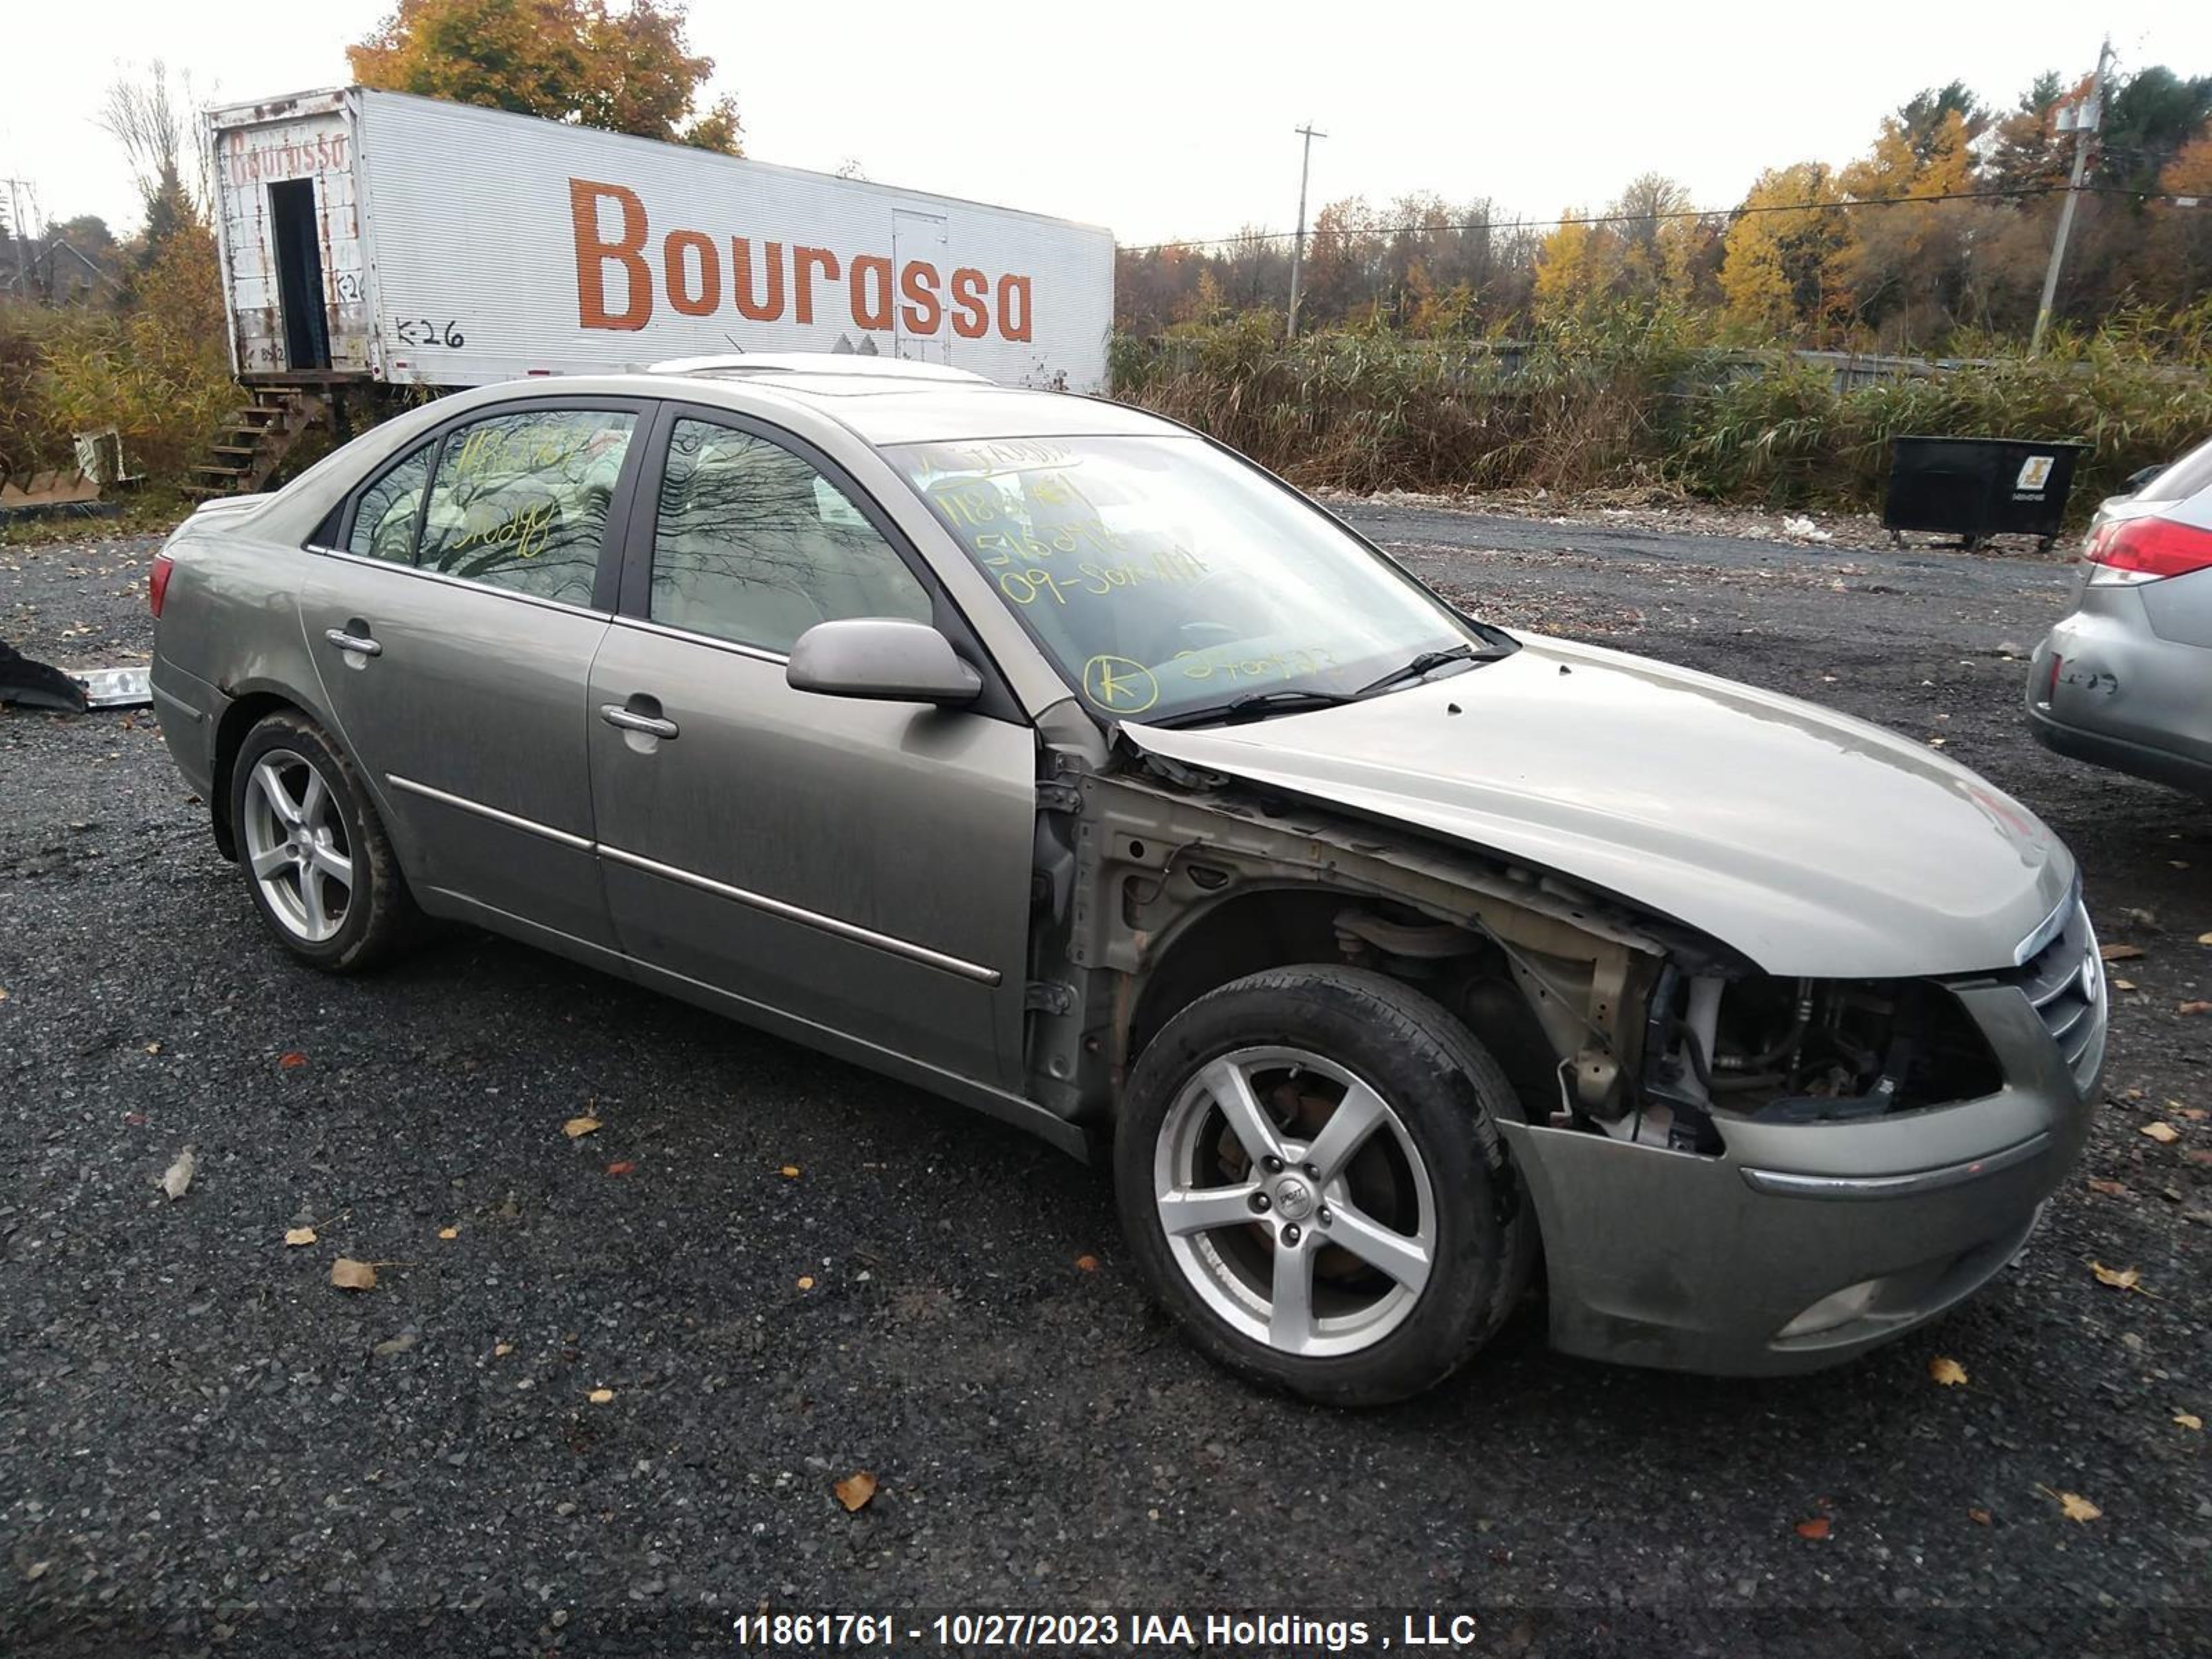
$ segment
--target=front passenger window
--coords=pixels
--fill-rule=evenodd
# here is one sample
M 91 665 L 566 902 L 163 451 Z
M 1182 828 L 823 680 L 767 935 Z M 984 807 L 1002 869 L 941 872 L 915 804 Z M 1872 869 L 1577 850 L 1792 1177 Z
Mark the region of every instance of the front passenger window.
M 837 486 L 796 453 L 763 438 L 705 422 L 678 420 L 672 435 L 655 533 L 649 615 L 656 623 L 787 654 L 799 635 L 823 620 L 890 617 L 927 623 L 933 617 L 929 594 L 896 553 Z

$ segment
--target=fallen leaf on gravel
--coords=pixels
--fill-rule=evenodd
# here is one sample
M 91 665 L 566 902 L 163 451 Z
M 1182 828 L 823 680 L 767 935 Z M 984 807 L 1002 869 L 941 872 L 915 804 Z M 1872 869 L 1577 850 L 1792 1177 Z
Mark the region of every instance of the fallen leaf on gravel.
M 2138 1288 L 2141 1276 L 2139 1269 L 2132 1267 L 2124 1269 L 2111 1269 L 2094 1261 L 2090 1265 L 2094 1275 L 2100 1283 L 2112 1287 L 2130 1290 Z
M 9 1000 L 9 994 L 7 988 L 0 986 L 0 1002 L 3 1002 Z
M 307 1055 L 302 1051 L 289 1051 L 281 1055 L 278 1062 L 281 1068 L 289 1070 L 302 1067 L 307 1063 Z
M 602 1387 L 591 1391 L 587 1396 L 589 1402 L 597 1405 L 602 1405 L 611 1402 L 615 1397 L 614 1390 Z
M 439 1230 L 437 1236 L 441 1240 L 450 1241 L 458 1238 L 459 1229 L 454 1226 L 448 1226 Z
M 2126 1196 L 2129 1190 L 2121 1182 L 2091 1177 L 2087 1183 L 2088 1190 L 2108 1196 Z
M 333 1262 L 330 1282 L 337 1288 L 351 1291 L 365 1291 L 374 1288 L 378 1281 L 375 1268 L 370 1264 L 342 1256 Z
M 2179 1132 L 2167 1123 L 2160 1121 L 2139 1127 L 2138 1132 L 2160 1144 L 2170 1144 L 2179 1138 Z
M 1085 1273 L 1096 1273 L 1099 1265 L 1097 1256 L 1087 1253 L 1076 1257 L 1074 1264 L 1078 1270 Z
M 2168 1103 L 2176 1115 L 2192 1121 L 2203 1121 L 2212 1115 L 2206 1109 L 2181 1106 L 2174 1103 Z
M 196 1162 L 193 1148 L 187 1145 L 161 1177 L 160 1184 L 170 1200 L 179 1200 L 185 1194 L 194 1176 Z
M 1941 737 L 1932 737 L 1925 739 L 1929 746 L 1940 748 L 1946 745 L 1947 739 Z
M 598 1119 L 586 1115 L 571 1118 L 564 1123 L 562 1132 L 568 1139 L 574 1139 L 595 1132 L 602 1126 Z
M 796 1281 L 796 1288 L 802 1291 L 807 1291 L 814 1288 L 816 1280 L 811 1276 L 802 1275 Z
M 2178 1413 L 2171 1419 L 2173 1423 L 2192 1431 L 2201 1431 L 2203 1425 L 2202 1418 L 2191 1413 Z
M 636 1166 L 633 1160 L 618 1160 L 609 1164 L 606 1167 L 605 1173 L 611 1176 L 627 1176 L 633 1171 Z
M 285 1246 L 295 1248 L 311 1245 L 318 1242 L 318 1237 L 315 1230 L 312 1225 L 288 1230 L 283 1237 Z
M 143 1046 L 143 1052 L 150 1055 L 159 1054 L 161 1051 L 162 1044 L 157 1040 L 147 1043 Z
M 2112 944 L 2101 946 L 2100 951 L 2100 958 L 2106 963 L 2142 958 L 2146 954 L 2140 947 L 2128 944 Z
M 2212 1011 L 2212 1000 L 2194 1000 L 2182 1001 L 2177 1004 L 2176 1011 L 2178 1014 L 2187 1016 L 2199 1015 Z
M 1829 1537 L 1832 1524 L 1829 1517 L 1819 1516 L 1797 1522 L 1794 1529 L 1800 1536 L 1811 1540 L 1821 1540 Z
M 495 1358 L 503 1358 L 513 1352 L 513 1345 L 506 1342 L 496 1342 L 492 1352 Z
M 1970 1508 L 1967 1511 L 1968 1518 L 1978 1525 L 1987 1526 L 1992 1524 L 1992 1517 L 1989 1510 L 1979 1508 Z
M 800 1176 L 801 1172 L 799 1167 L 792 1164 L 787 1164 L 781 1166 L 779 1173 L 787 1179 L 798 1179 Z
M 2084 1523 L 2101 1518 L 2103 1513 L 2100 1508 L 2080 1494 L 2070 1492 L 2058 1492 L 2056 1496 L 2064 1515 L 2069 1519 Z
M 2114 977 L 2109 981 L 2114 990 L 2124 991 L 2135 991 L 2137 988 L 2134 981 L 2124 978 Z
M 848 1512 L 856 1512 L 869 1503 L 877 1492 L 878 1483 L 872 1473 L 860 1470 L 833 1484 L 833 1489 L 838 1500 Z
M 50 1569 L 51 1563 L 46 1560 L 32 1564 L 26 1569 L 24 1576 L 27 1581 L 35 1582 L 44 1577 Z
M 1938 1384 L 1948 1387 L 1966 1385 L 1969 1376 L 1961 1364 L 1951 1358 L 1939 1356 L 1929 1358 L 1928 1368 L 1930 1378 Z
M 2200 945 L 2212 946 L 2212 931 L 2198 936 L 2197 941 Z

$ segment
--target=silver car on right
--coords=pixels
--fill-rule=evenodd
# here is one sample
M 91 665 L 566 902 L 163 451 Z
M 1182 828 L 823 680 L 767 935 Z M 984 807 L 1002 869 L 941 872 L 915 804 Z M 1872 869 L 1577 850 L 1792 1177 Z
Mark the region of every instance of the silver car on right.
M 2033 655 L 2027 690 L 2027 708 L 2039 740 L 2054 751 L 2212 798 L 2212 441 L 2207 441 L 2130 492 L 2100 504 L 2084 545 L 2070 612 L 2050 631 Z

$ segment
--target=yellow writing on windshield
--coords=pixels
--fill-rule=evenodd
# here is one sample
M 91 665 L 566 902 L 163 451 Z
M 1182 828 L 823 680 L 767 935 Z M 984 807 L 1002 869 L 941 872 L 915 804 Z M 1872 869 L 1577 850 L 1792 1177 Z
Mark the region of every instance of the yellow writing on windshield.
M 1037 567 L 1005 568 L 999 576 L 999 586 L 1008 599 L 1017 605 L 1028 605 L 1042 595 L 1062 605 L 1086 594 L 1102 598 L 1128 590 L 1156 585 L 1178 586 L 1194 582 L 1208 569 L 1196 556 L 1170 549 L 1155 555 L 1151 563 L 1122 562 L 1109 565 L 1090 560 L 1061 574 Z
M 1151 670 L 1133 659 L 1115 654 L 1094 655 L 1085 663 L 1082 677 L 1085 693 L 1100 708 L 1121 714 L 1133 714 L 1150 709 L 1159 699 L 1159 687 Z

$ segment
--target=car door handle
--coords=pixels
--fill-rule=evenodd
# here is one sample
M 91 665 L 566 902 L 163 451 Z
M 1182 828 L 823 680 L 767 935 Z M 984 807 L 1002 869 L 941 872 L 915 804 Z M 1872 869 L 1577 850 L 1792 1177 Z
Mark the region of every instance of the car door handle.
M 380 642 L 369 636 L 350 633 L 342 629 L 334 628 L 326 630 L 325 638 L 329 642 L 341 649 L 369 657 L 380 655 L 382 647 Z
M 601 719 L 611 726 L 665 739 L 674 739 L 680 734 L 677 722 L 662 717 L 639 713 L 618 704 L 606 704 L 600 707 Z

